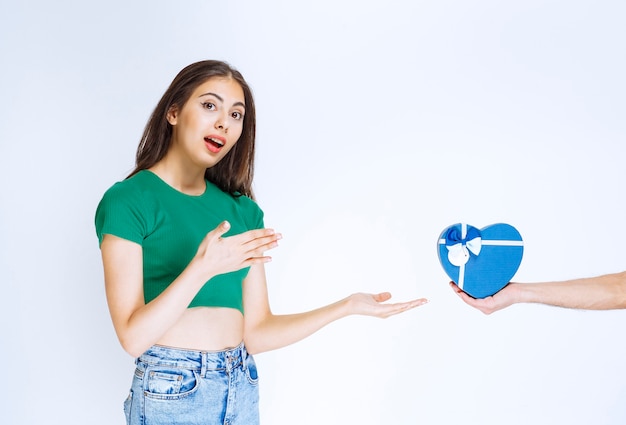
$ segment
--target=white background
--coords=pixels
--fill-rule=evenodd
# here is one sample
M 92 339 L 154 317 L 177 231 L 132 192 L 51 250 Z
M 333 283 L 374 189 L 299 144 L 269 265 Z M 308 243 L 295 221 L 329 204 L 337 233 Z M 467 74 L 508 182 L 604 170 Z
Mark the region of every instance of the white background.
M 115 338 L 104 297 L 102 270 L 93 223 L 94 210 L 104 190 L 132 170 L 135 150 L 148 115 L 175 74 L 188 63 L 209 58 L 226 60 L 243 72 L 255 92 L 258 111 L 258 161 L 255 188 L 268 225 L 285 234 L 267 271 L 273 312 L 288 313 L 317 307 L 358 291 L 391 291 L 397 301 L 425 296 L 430 304 L 387 321 L 354 316 L 333 324 L 301 343 L 257 356 L 261 379 L 261 411 L 264 424 L 622 424 L 626 422 L 625 311 L 586 312 L 523 304 L 487 317 L 462 303 L 447 286 L 448 279 L 438 262 L 435 243 L 442 229 L 461 220 L 478 227 L 497 222 L 513 223 L 525 239 L 525 257 L 514 280 L 536 282 L 616 272 L 625 269 L 624 201 L 626 122 L 626 4 L 620 0 L 436 1 L 134 1 L 81 2 L 68 0 L 7 2 L 0 4 L 0 319 L 2 382 L 0 421 L 5 424 L 119 424 L 134 365 Z

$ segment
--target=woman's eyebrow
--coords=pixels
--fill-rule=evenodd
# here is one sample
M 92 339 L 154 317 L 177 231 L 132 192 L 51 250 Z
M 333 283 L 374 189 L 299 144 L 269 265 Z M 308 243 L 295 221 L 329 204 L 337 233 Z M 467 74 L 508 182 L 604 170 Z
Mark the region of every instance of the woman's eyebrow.
M 215 93 L 211 92 L 207 92 L 207 93 L 202 94 L 198 97 L 201 97 L 209 95 L 214 97 L 220 101 L 222 104 L 224 101 L 224 99 L 222 97 Z M 232 105 L 235 106 L 240 106 L 244 108 L 245 108 L 245 104 L 242 102 L 236 102 Z

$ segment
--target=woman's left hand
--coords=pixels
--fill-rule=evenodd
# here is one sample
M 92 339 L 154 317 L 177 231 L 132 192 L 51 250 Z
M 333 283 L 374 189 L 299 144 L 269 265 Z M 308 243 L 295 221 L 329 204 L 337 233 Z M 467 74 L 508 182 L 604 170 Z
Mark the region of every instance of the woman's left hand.
M 347 299 L 348 306 L 350 314 L 354 314 L 386 318 L 409 310 L 422 305 L 429 301 L 424 298 L 416 299 L 408 302 L 392 303 L 384 303 L 392 298 L 390 292 L 383 292 L 378 294 L 358 293 L 350 295 Z

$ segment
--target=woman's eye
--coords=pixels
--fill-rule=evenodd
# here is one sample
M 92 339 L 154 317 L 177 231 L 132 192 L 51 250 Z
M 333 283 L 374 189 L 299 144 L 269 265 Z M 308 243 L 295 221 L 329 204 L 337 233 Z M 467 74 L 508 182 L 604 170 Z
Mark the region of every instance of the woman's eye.
M 214 104 L 210 102 L 206 102 L 202 104 L 204 108 L 211 110 L 214 110 L 216 108 Z
M 241 120 L 243 118 L 243 114 L 240 112 L 233 112 L 232 115 L 233 118 L 237 120 Z

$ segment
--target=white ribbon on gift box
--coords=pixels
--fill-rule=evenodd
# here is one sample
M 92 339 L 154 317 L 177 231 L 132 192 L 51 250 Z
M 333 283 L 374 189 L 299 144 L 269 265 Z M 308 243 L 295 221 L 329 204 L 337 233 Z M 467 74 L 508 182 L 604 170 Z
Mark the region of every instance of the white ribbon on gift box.
M 465 273 L 465 265 L 469 260 L 470 256 L 469 252 L 471 252 L 475 255 L 478 256 L 483 245 L 492 246 L 523 246 L 523 241 L 509 240 L 485 240 L 480 237 L 476 237 L 464 243 L 462 242 L 451 246 L 447 246 L 448 250 L 448 258 L 451 264 L 459 267 L 459 275 L 457 285 L 460 289 L 463 289 Z M 461 239 L 464 240 L 467 235 L 467 224 L 461 222 Z M 439 242 L 441 244 L 446 244 L 445 238 L 441 238 Z

